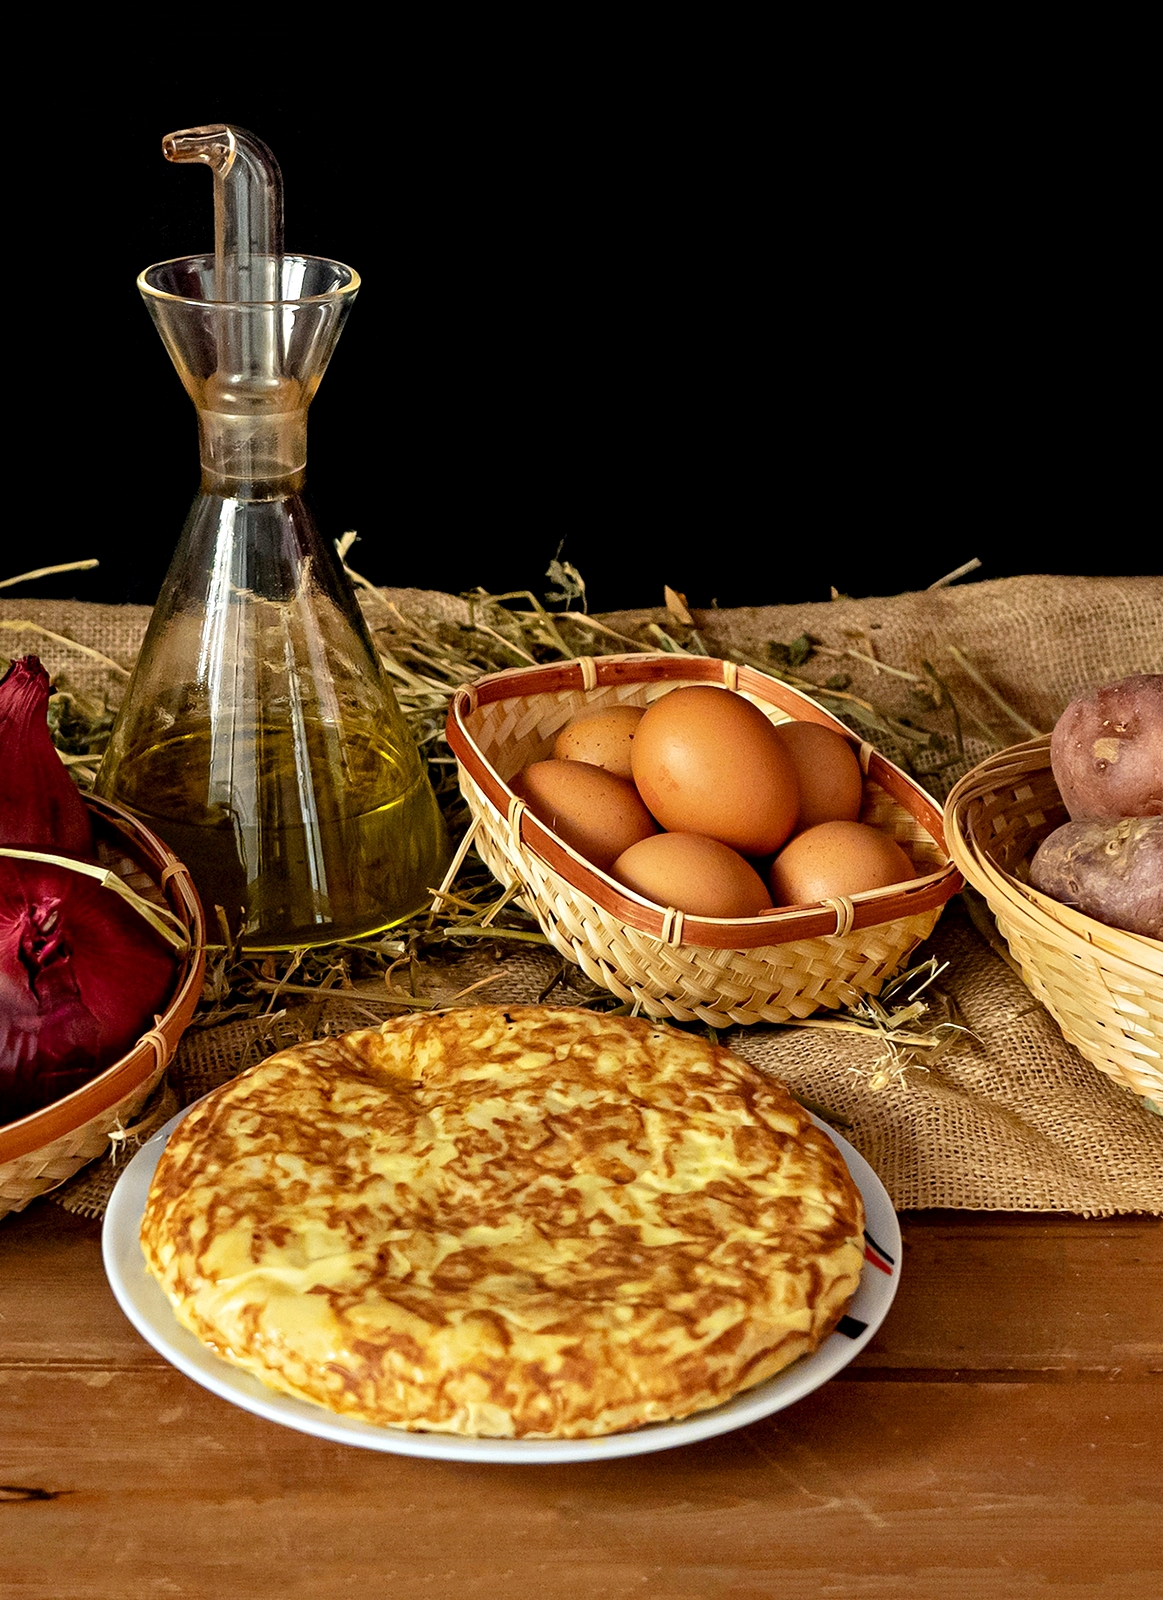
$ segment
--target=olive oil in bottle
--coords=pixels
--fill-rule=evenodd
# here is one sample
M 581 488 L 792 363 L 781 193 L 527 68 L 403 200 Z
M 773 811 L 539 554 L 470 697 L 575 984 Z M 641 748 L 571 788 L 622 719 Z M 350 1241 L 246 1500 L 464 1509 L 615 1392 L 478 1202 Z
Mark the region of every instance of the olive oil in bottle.
M 297 762 L 288 730 L 261 726 L 252 739 L 239 740 L 234 752 L 235 798 L 211 800 L 200 780 L 210 769 L 207 734 L 186 734 L 155 744 L 121 765 L 117 799 L 160 835 L 189 867 L 205 909 L 212 939 L 217 936 L 215 907 L 221 906 L 233 937 L 252 950 L 306 946 L 372 933 L 392 926 L 423 906 L 447 858 L 443 823 L 429 783 L 418 761 L 404 773 L 391 751 L 369 739 L 339 785 L 329 783 L 330 767 L 320 754 L 331 741 L 320 727 L 302 730 L 316 760 Z

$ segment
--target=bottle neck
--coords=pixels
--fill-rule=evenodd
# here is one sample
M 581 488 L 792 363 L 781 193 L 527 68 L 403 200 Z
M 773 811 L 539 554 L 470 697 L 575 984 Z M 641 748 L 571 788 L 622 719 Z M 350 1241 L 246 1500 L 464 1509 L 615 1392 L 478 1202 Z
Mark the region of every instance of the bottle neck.
M 305 480 L 307 411 L 301 408 L 277 414 L 266 410 L 250 415 L 199 409 L 200 453 L 203 491 L 227 498 L 264 499 L 300 491 Z

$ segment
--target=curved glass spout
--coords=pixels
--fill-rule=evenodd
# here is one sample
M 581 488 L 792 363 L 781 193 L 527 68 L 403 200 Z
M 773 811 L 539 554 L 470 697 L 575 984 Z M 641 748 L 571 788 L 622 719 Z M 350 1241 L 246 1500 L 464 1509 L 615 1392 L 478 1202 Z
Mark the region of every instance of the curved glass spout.
M 214 178 L 215 253 L 211 292 L 205 298 L 218 303 L 218 381 L 227 391 L 273 382 L 282 367 L 281 322 L 274 306 L 282 297 L 283 212 L 281 175 L 273 155 L 263 143 L 245 129 L 218 124 L 173 132 L 163 139 L 163 155 L 175 163 L 197 162 L 209 166 Z M 241 318 L 226 309 L 241 304 L 252 306 L 251 315 Z
M 283 212 L 281 175 L 275 158 L 265 144 L 247 130 L 221 123 L 173 132 L 163 139 L 163 155 L 173 163 L 203 163 L 213 171 L 214 183 L 216 299 L 225 302 L 268 302 L 280 299 L 280 265 L 283 249 Z

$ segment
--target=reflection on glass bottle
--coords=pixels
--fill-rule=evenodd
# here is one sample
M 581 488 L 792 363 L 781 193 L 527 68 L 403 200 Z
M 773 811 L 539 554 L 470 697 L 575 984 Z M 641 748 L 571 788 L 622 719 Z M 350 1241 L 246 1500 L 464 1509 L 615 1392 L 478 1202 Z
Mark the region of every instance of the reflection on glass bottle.
M 238 129 L 210 128 L 169 136 L 184 159 L 205 159 L 215 172 L 216 210 L 234 218 L 218 228 L 219 256 L 187 258 L 148 269 L 138 283 L 199 415 L 203 479 L 157 605 L 98 779 L 99 792 L 125 805 L 159 833 L 192 870 L 213 930 L 217 905 L 245 949 L 280 949 L 367 934 L 390 926 L 422 907 L 448 856 L 443 824 L 421 761 L 375 654 L 349 581 L 302 500 L 307 411 L 359 283 L 353 271 L 334 262 L 249 249 L 222 263 L 221 248 L 246 223 L 271 228 L 278 171 L 264 146 Z M 278 298 L 226 299 L 219 287 L 237 288 L 279 288 Z M 261 187 L 266 210 L 230 190 L 234 183 Z M 213 159 L 187 152 L 209 148 Z

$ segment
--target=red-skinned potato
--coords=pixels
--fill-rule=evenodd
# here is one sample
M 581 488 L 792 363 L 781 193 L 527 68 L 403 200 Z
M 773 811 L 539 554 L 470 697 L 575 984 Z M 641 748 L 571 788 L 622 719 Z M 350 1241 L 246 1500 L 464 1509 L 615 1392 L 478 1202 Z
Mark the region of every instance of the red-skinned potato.
M 1051 765 L 1062 799 L 1072 820 L 1113 820 L 1123 817 L 1163 816 L 1163 674 L 1137 674 L 1100 687 L 1073 700 L 1059 719 L 1051 737 Z
M 1066 823 L 1050 834 L 1037 851 L 1029 869 L 1032 887 L 1104 924 L 1155 939 L 1163 939 L 1163 817 L 1122 818 L 1115 821 L 1083 820 Z

